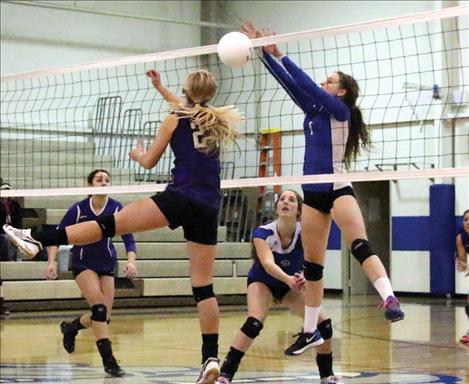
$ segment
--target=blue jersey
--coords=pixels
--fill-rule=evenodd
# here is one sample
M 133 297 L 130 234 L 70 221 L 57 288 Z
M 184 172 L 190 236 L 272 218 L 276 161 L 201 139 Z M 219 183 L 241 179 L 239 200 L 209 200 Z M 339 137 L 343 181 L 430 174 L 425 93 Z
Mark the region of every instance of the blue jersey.
M 286 274 L 293 275 L 302 271 L 302 266 L 304 255 L 301 240 L 301 224 L 297 222 L 295 231 L 292 242 L 286 250 L 282 248 L 280 236 L 277 231 L 277 225 L 278 219 L 272 222 L 258 227 L 253 231 L 253 238 L 258 238 L 266 241 L 272 251 L 275 262 Z M 260 261 L 256 258 L 248 274 L 248 280 L 262 282 L 269 286 L 282 287 L 288 287 L 285 283 L 277 279 L 265 271 Z
M 109 271 L 113 269 L 117 261 L 117 254 L 114 246 L 110 238 L 102 238 L 100 241 L 90 244 L 82 246 L 73 245 L 72 252 L 72 269 L 91 269 L 95 271 Z M 92 206 L 91 196 L 71 206 L 59 224 L 58 228 L 64 228 L 67 226 L 83 222 L 96 220 L 97 217 L 103 215 L 111 215 L 123 208 L 122 204 L 114 199 L 108 198 L 106 204 L 100 212 L 95 212 Z M 132 234 L 121 235 L 127 252 L 133 251 L 136 252 L 136 245 Z
M 462 243 L 465 250 L 468 255 L 469 253 L 469 234 L 463 229 L 458 233 L 460 234 Z
M 305 149 L 303 169 L 303 175 L 328 174 L 345 172 L 345 166 L 343 161 L 348 135 L 350 120 L 350 109 L 340 98 L 330 94 L 317 85 L 310 77 L 286 56 L 281 58 L 282 66 L 271 56 L 264 51 L 264 63 L 266 67 L 305 114 L 303 127 L 305 136 Z M 302 185 L 303 190 L 312 191 L 329 191 L 352 185 L 348 182 L 337 182 L 335 183 L 309 184 Z
M 168 185 L 167 190 L 178 193 L 190 200 L 218 209 L 220 208 L 221 200 L 220 177 L 221 168 L 220 159 L 220 155 L 218 150 L 208 154 L 204 153 L 199 150 L 205 147 L 203 135 L 197 126 L 188 118 L 180 118 L 170 141 L 170 145 L 175 155 L 174 166 L 172 170 L 172 182 Z

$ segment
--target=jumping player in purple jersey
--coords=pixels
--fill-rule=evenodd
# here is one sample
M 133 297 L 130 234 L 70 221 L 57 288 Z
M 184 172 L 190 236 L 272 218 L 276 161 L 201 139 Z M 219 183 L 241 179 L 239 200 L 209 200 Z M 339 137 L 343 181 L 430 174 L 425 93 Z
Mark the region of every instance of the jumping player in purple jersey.
M 81 246 L 75 246 L 71 249 L 72 257 L 72 271 L 76 282 L 83 296 L 91 307 L 91 312 L 86 313 L 70 322 L 63 321 L 60 326 L 63 337 L 63 346 L 68 353 L 73 353 L 75 349 L 75 338 L 81 329 L 92 327 L 95 335 L 97 345 L 103 361 L 105 372 L 112 376 L 121 376 L 125 373 L 120 367 L 113 356 L 108 327 L 114 299 L 114 271 L 117 261 L 117 254 L 111 238 L 104 237 L 100 240 L 92 244 Z M 90 195 L 89 197 L 73 205 L 65 214 L 58 227 L 62 228 L 77 223 L 95 220 L 102 215 L 113 214 L 123 209 L 122 204 L 106 195 Z M 132 234 L 126 234 L 122 236 L 126 249 L 128 261 L 124 271 L 127 277 L 136 277 L 137 271 L 135 264 L 136 254 L 136 246 Z M 87 181 L 89 187 L 107 187 L 110 183 L 109 171 L 97 169 L 88 174 Z M 48 246 L 48 265 L 46 271 L 46 278 L 51 279 L 57 278 L 57 266 L 56 259 L 58 246 Z M 108 316 L 99 318 L 92 313 L 100 309 Z
M 456 238 L 456 249 L 457 253 L 456 262 L 457 270 L 460 272 L 465 273 L 465 276 L 469 276 L 469 265 L 468 261 L 469 247 L 469 210 L 466 210 L 463 214 L 463 228 L 459 232 Z M 464 344 L 469 344 L 469 330 L 460 338 L 460 342 Z M 469 292 L 467 298 L 465 308 L 465 312 L 469 321 Z
M 217 87 L 215 79 L 209 71 L 201 70 L 190 73 L 184 83 L 185 98 L 179 98 L 164 87 L 157 72 L 151 69 L 148 73 L 153 85 L 172 106 L 174 110 L 163 121 L 152 144 L 145 150 L 140 142 L 128 155 L 146 169 L 155 167 L 169 143 L 175 156 L 172 180 L 165 191 L 154 196 L 134 202 L 115 214 L 99 216 L 96 220 L 77 224 L 53 231 L 32 233 L 5 226 L 9 239 L 28 255 L 36 254 L 43 246 L 66 244 L 80 245 L 93 243 L 104 237 L 111 238 L 116 235 L 139 232 L 168 226 L 173 229 L 182 225 L 187 244 L 190 265 L 192 290 L 197 306 L 202 337 L 202 367 L 197 384 L 213 384 L 219 374 L 218 358 L 219 308 L 213 289 L 213 274 L 217 240 L 218 216 L 221 203 L 220 174 L 220 151 L 223 144 L 235 141 L 238 135 L 234 126 L 243 119 L 232 106 L 214 107 L 207 104 L 215 95 Z
M 307 175 L 320 174 L 343 173 L 356 157 L 360 148 L 360 139 L 365 149 L 370 143 L 370 135 L 363 121 L 360 109 L 355 105 L 360 90 L 354 78 L 339 71 L 331 73 L 320 87 L 304 72 L 274 45 L 263 46 L 261 59 L 266 67 L 282 86 L 305 114 L 304 124 L 305 148 L 303 173 Z M 306 184 L 302 186 L 304 194 L 304 206 L 301 218 L 305 259 L 303 269 L 306 282 L 305 317 L 304 326 L 305 340 L 321 341 L 321 337 L 317 329 L 318 317 L 323 294 L 323 269 L 332 218 L 336 222 L 341 231 L 347 245 L 382 298 L 386 320 L 395 321 L 403 319 L 404 315 L 395 296 L 384 266 L 369 244 L 363 218 L 350 182 L 340 183 Z M 251 38 L 273 35 L 270 30 L 258 31 L 250 21 L 243 26 L 242 32 Z
M 256 229 L 253 234 L 254 256 L 254 262 L 248 274 L 247 291 L 248 317 L 234 338 L 222 366 L 218 384 L 230 384 L 240 364 L 241 360 L 262 329 L 268 313 L 273 304 L 282 304 L 288 307 L 291 312 L 299 316 L 304 317 L 304 287 L 305 281 L 301 272 L 303 260 L 303 249 L 301 243 L 301 226 L 298 220 L 301 214 L 302 206 L 302 198 L 294 191 L 286 190 L 280 194 L 276 204 L 277 219 Z M 339 384 L 338 378 L 334 374 L 332 367 L 332 328 L 331 321 L 322 310 L 319 316 L 320 321 L 318 327 L 326 342 L 318 346 L 316 360 L 320 373 L 321 383 L 334 384 Z M 306 349 L 316 346 L 312 343 L 305 345 L 302 341 L 302 332 L 295 343 L 285 350 L 285 354 L 294 356 L 303 353 Z

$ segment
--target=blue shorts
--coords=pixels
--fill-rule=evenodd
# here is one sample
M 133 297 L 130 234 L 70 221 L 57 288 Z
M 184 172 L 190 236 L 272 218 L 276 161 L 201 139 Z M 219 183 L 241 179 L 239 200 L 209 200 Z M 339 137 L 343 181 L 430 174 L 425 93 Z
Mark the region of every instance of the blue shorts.
M 218 220 L 219 210 L 209 206 L 191 200 L 177 193 L 168 191 L 164 191 L 151 197 L 168 221 L 171 229 L 182 226 L 184 232 L 184 236 L 186 240 L 205 245 L 217 245 Z
M 267 286 L 267 287 L 271 292 L 276 302 L 281 302 L 283 298 L 290 290 L 290 288 L 285 284 L 282 285 L 284 286 L 275 286 L 267 284 L 264 282 L 259 280 L 249 279 L 249 277 L 247 283 L 248 287 L 251 283 L 259 282 Z

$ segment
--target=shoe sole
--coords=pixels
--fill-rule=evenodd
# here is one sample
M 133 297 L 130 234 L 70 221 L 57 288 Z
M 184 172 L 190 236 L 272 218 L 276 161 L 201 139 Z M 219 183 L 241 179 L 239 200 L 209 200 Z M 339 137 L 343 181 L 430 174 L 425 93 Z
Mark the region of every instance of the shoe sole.
M 205 373 L 203 377 L 199 380 L 198 380 L 196 384 L 215 384 L 220 375 L 220 371 L 219 367 L 212 367 L 214 368 L 209 368 Z
M 32 258 L 36 255 L 34 254 L 33 254 L 26 248 L 25 247 L 22 241 L 20 243 L 16 238 L 16 236 L 12 234 L 7 231 L 5 233 L 8 238 L 27 258 Z

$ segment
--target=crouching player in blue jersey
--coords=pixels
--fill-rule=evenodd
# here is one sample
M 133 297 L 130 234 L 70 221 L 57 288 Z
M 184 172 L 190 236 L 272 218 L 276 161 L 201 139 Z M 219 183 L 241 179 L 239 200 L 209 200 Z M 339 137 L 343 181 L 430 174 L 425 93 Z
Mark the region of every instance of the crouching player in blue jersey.
M 276 79 L 305 114 L 304 124 L 305 148 L 303 175 L 344 173 L 360 151 L 360 139 L 364 148 L 370 145 L 370 135 L 362 118 L 361 110 L 355 105 L 359 92 L 359 87 L 354 78 L 339 71 L 331 73 L 325 81 L 319 86 L 304 72 L 274 45 L 263 46 L 261 59 L 268 70 Z M 335 183 L 309 184 L 302 185 L 304 196 L 304 206 L 301 219 L 303 235 L 302 239 L 305 255 L 303 270 L 306 283 L 306 300 L 304 328 L 305 340 L 320 341 L 321 337 L 317 331 L 318 317 L 323 294 L 323 269 L 332 218 L 339 227 L 347 245 L 382 298 L 382 306 L 385 310 L 385 318 L 390 321 L 398 321 L 405 317 L 395 296 L 385 269 L 381 261 L 372 248 L 368 240 L 362 214 L 357 202 L 350 182 L 337 182 Z M 258 31 L 250 21 L 243 26 L 243 31 L 250 38 L 273 35 L 270 30 Z
M 456 239 L 456 249 L 457 253 L 456 262 L 457 270 L 460 272 L 465 273 L 465 277 L 469 275 L 469 265 L 468 261 L 469 247 L 469 210 L 466 210 L 463 214 L 463 228 L 459 232 Z M 461 336 L 460 341 L 461 343 L 469 345 L 469 329 L 465 334 Z M 469 292 L 467 298 L 465 308 L 465 312 L 469 321 Z
M 301 214 L 302 206 L 302 199 L 295 191 L 285 190 L 279 197 L 276 203 L 277 220 L 257 228 L 253 234 L 253 241 L 255 252 L 253 265 L 248 274 L 247 302 L 248 308 L 248 316 L 245 322 L 234 338 L 221 369 L 221 375 L 218 380 L 218 384 L 229 384 L 237 371 L 242 358 L 262 329 L 269 310 L 274 303 L 281 303 L 288 307 L 291 312 L 300 316 L 304 317 L 304 287 L 305 281 L 301 272 L 303 260 L 303 249 L 301 243 L 301 226 L 298 220 Z M 332 328 L 331 321 L 322 310 L 319 315 L 319 322 L 318 327 L 325 341 L 318 349 L 316 358 L 322 383 L 334 384 L 339 382 L 332 369 Z M 304 345 L 300 337 L 297 341 L 284 351 L 286 355 L 299 355 L 316 344 L 312 343 Z
M 81 329 L 92 327 L 95 335 L 97 346 L 101 356 L 106 373 L 112 376 L 121 376 L 125 373 L 120 367 L 114 357 L 109 336 L 108 326 L 114 299 L 114 269 L 117 262 L 117 254 L 114 246 L 110 238 L 104 237 L 92 244 L 81 246 L 74 246 L 71 251 L 72 255 L 72 271 L 76 282 L 83 296 L 91 307 L 91 312 L 86 313 L 70 322 L 65 321 L 60 324 L 60 328 L 63 335 L 63 345 L 68 354 L 75 351 L 75 338 Z M 62 229 L 69 225 L 94 220 L 104 215 L 114 214 L 124 208 L 121 203 L 104 195 L 93 195 L 73 205 L 65 214 L 58 227 Z M 127 277 L 136 277 L 137 271 L 135 264 L 136 254 L 136 246 L 132 234 L 123 234 L 122 238 L 126 249 L 128 261 L 124 271 Z M 101 169 L 97 169 L 88 174 L 87 181 L 89 187 L 104 187 L 110 185 L 110 176 L 108 171 Z M 57 278 L 57 266 L 56 259 L 58 248 L 54 246 L 48 246 L 48 265 L 46 271 L 46 278 L 51 279 Z
M 5 231 L 10 240 L 29 256 L 36 254 L 43 246 L 67 244 L 84 245 L 122 234 L 139 232 L 168 226 L 173 229 L 183 226 L 190 263 L 192 290 L 197 306 L 202 337 L 202 367 L 197 384 L 213 384 L 219 374 L 218 358 L 219 308 L 213 289 L 213 275 L 217 241 L 218 219 L 221 202 L 220 174 L 221 170 L 220 153 L 223 144 L 235 141 L 238 135 L 234 126 L 243 119 L 233 106 L 214 107 L 207 104 L 215 95 L 217 87 L 215 79 L 209 71 L 199 70 L 189 74 L 184 84 L 185 99 L 180 99 L 161 84 L 159 73 L 151 69 L 147 74 L 151 79 L 153 85 L 172 106 L 174 110 L 162 122 L 152 144 L 145 150 L 141 142 L 129 154 L 131 158 L 145 168 L 150 169 L 156 165 L 169 144 L 175 156 L 172 180 L 163 193 L 134 202 L 115 214 L 101 215 L 94 220 L 51 231 L 42 231 L 31 234 L 30 230 L 20 230 L 5 225 Z

